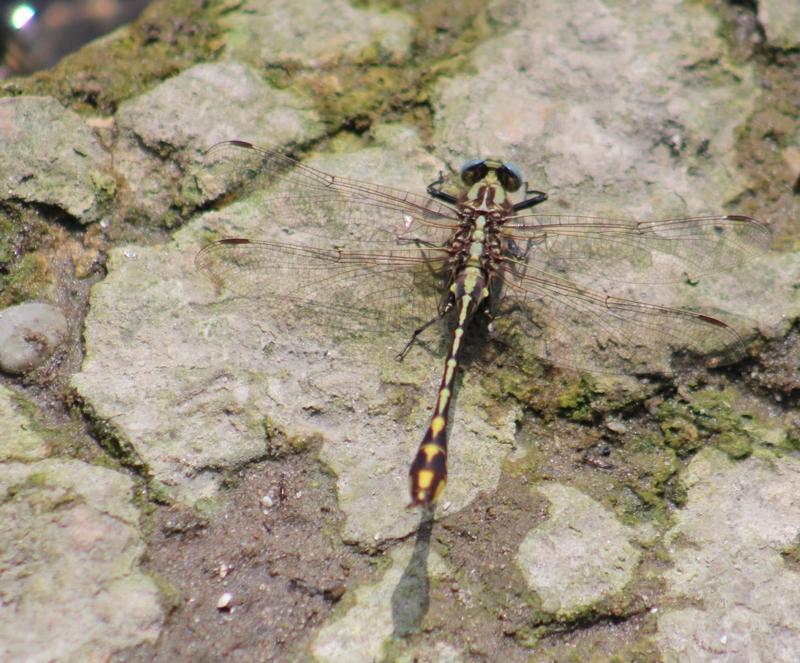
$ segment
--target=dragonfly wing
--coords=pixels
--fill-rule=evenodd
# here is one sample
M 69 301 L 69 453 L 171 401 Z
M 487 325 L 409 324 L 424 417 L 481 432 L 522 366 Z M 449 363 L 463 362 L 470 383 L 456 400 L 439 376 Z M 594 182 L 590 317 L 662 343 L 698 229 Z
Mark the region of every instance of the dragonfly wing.
M 392 329 L 407 334 L 436 315 L 443 281 L 447 279 L 447 252 L 442 249 L 404 246 L 339 248 L 306 242 L 299 244 L 265 240 L 251 240 L 235 238 L 216 241 L 203 248 L 196 257 L 196 267 L 209 276 L 217 287 L 256 300 L 272 312 L 281 312 L 286 318 L 293 309 L 303 321 L 313 319 L 319 328 L 334 333 L 338 331 L 372 331 Z
M 595 283 L 598 278 L 608 283 L 670 283 L 705 274 L 732 269 L 767 250 L 771 240 L 767 226 L 749 217 L 734 215 L 647 221 L 564 215 L 527 215 L 516 217 L 503 227 L 504 233 L 526 252 L 524 259 L 545 269 L 561 272 L 583 283 Z
M 442 244 L 452 232 L 458 221 L 455 211 L 450 207 L 432 198 L 385 186 L 329 174 L 298 162 L 283 154 L 240 141 L 228 141 L 214 146 L 206 153 L 203 168 L 197 175 L 215 198 L 235 189 L 238 194 L 253 192 L 265 214 L 311 233 L 319 227 L 321 237 L 331 237 L 331 226 L 338 224 L 339 237 L 346 231 L 353 240 L 383 242 L 392 241 L 398 237 L 412 237 L 423 225 L 426 239 Z
M 530 344 L 534 352 L 553 365 L 599 372 L 634 374 L 671 374 L 686 364 L 700 360 L 710 366 L 726 365 L 741 359 L 745 353 L 745 346 L 739 334 L 728 324 L 709 315 L 689 310 L 646 303 L 579 286 L 556 275 L 540 271 L 533 273 L 529 266 L 526 274 L 510 269 L 503 270 L 502 276 L 506 297 L 522 304 L 514 314 L 517 324 L 521 325 L 523 342 Z

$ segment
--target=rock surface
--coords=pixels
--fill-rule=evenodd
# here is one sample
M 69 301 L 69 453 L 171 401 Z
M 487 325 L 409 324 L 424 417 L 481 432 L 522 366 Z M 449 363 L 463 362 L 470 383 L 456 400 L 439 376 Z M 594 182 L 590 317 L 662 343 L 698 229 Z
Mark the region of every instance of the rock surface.
M 726 50 L 718 31 L 719 20 L 704 8 L 667 0 L 624 11 L 600 0 L 583 0 L 560 11 L 542 11 L 534 5 L 494 2 L 490 12 L 508 31 L 479 45 L 470 56 L 475 72 L 441 79 L 433 89 L 437 151 L 454 170 L 474 155 L 500 155 L 521 167 L 530 187 L 548 192 L 551 199 L 533 210 L 538 214 L 579 214 L 652 220 L 720 213 L 739 199 L 750 183 L 734 161 L 736 130 L 753 110 L 759 93 L 753 65 L 724 60 L 722 68 L 732 76 L 712 77 L 703 64 Z M 774 256 L 748 260 L 750 277 L 732 276 L 682 267 L 680 276 L 663 278 L 676 285 L 642 288 L 636 271 L 618 272 L 618 264 L 626 258 L 622 242 L 607 266 L 612 275 L 606 279 L 602 263 L 585 272 L 567 259 L 551 268 L 579 284 L 626 298 L 710 312 L 727 311 L 741 336 L 752 336 L 757 329 L 769 337 L 782 336 L 798 308 L 797 294 L 787 289 L 774 290 L 774 283 L 794 282 L 795 264 L 782 282 Z M 596 364 L 604 340 L 586 322 L 601 328 L 603 313 L 591 311 L 580 302 L 572 302 L 536 323 L 560 333 L 576 361 L 564 363 L 581 369 L 605 370 Z M 666 343 L 637 352 L 636 341 L 646 332 L 644 323 L 630 341 L 631 363 L 649 367 L 641 372 L 668 372 L 669 358 L 660 354 Z M 741 292 L 752 283 L 760 294 Z M 619 280 L 631 282 L 623 291 L 617 290 Z
M 797 48 L 800 37 L 800 7 L 795 3 L 770 0 L 764 0 L 758 4 L 758 17 L 765 30 L 767 41 L 771 46 L 783 49 Z
M 429 555 L 422 567 L 419 559 L 414 558 L 412 547 L 407 545 L 391 553 L 391 565 L 376 582 L 363 585 L 357 589 L 353 598 L 354 603 L 337 618 L 333 619 L 319 631 L 311 647 L 315 660 L 368 663 L 386 655 L 386 647 L 391 645 L 392 637 L 402 635 L 402 625 L 414 617 L 402 612 L 423 600 L 427 593 L 427 582 L 437 580 L 446 575 L 447 571 L 445 564 L 437 555 Z M 446 647 L 441 652 L 443 658 L 438 660 L 452 660 L 456 652 Z
M 46 442 L 37 434 L 31 430 L 31 422 L 18 409 L 19 405 L 14 392 L 0 385 L 0 433 L 2 433 L 2 443 L 0 443 L 0 461 L 31 461 L 43 459 L 48 455 L 49 448 Z
M 668 585 L 668 596 L 678 607 L 666 609 L 658 618 L 658 641 L 666 661 L 705 660 L 709 661 L 756 660 L 790 661 L 796 655 L 800 634 L 800 573 L 786 560 L 790 550 L 797 548 L 800 529 L 800 502 L 797 498 L 797 487 L 800 480 L 800 459 L 785 458 L 777 465 L 771 459 L 754 457 L 735 464 L 720 452 L 708 449 L 699 453 L 689 466 L 684 478 L 688 488 L 687 507 L 677 514 L 677 524 L 665 537 L 675 566 L 664 575 Z
M 3 597 L 0 624 L 0 656 L 5 660 L 101 660 L 122 649 L 146 642 L 153 643 L 158 636 L 163 617 L 158 591 L 152 580 L 137 568 L 145 548 L 138 527 L 139 514 L 131 501 L 131 480 L 114 471 L 71 460 L 46 459 L 28 464 L 10 462 L 0 464 L 0 592 Z
M 23 96 L 0 99 L 0 135 L 3 145 L 0 155 L 0 198 L 20 200 L 30 204 L 58 207 L 79 222 L 85 224 L 98 220 L 103 202 L 112 196 L 115 188 L 110 171 L 111 160 L 92 129 L 75 113 L 61 105 L 55 98 Z
M 340 506 L 349 516 L 345 537 L 370 548 L 380 539 L 402 536 L 414 530 L 416 515 L 403 509 L 407 501 L 407 470 L 425 423 L 429 398 L 418 400 L 410 420 L 400 420 L 381 394 L 380 379 L 401 385 L 431 384 L 431 396 L 440 371 L 420 350 L 400 365 L 393 358 L 408 337 L 404 328 L 387 337 L 347 341 L 338 347 L 327 345 L 324 331 L 293 326 L 292 335 L 281 330 L 287 320 L 258 301 L 222 296 L 193 263 L 204 236 L 242 235 L 264 236 L 264 215 L 257 196 L 205 216 L 178 233 L 169 250 L 138 247 L 122 248 L 112 253 L 109 277 L 91 293 L 93 316 L 87 327 L 87 362 L 72 382 L 100 417 L 115 413 L 114 422 L 138 459 L 146 463 L 157 480 L 189 503 L 214 497 L 221 476 L 211 468 L 233 467 L 268 455 L 267 420 L 289 437 L 324 436 L 321 459 L 339 475 Z M 465 379 L 460 399 L 462 411 L 453 428 L 463 450 L 453 457 L 453 478 L 447 500 L 464 505 L 482 490 L 491 491 L 499 479 L 500 465 L 513 440 L 515 412 L 513 406 L 497 413 L 491 422 L 480 411 L 480 390 L 474 379 Z M 345 158 L 319 160 L 318 165 L 355 176 L 380 170 L 391 161 L 394 149 L 373 149 Z M 423 159 L 413 133 L 398 129 L 385 132 L 390 145 Z M 389 182 L 399 183 L 415 176 L 411 158 L 402 169 L 385 170 Z M 317 412 L 313 421 L 296 425 L 301 412 Z M 111 382 L 106 379 L 109 371 L 127 378 Z M 387 432 L 397 444 L 383 444 Z
M 752 174 L 763 165 L 739 141 L 750 130 L 793 168 L 797 130 L 790 91 L 775 104 L 763 125 L 748 124 L 763 108 L 769 62 L 737 59 L 726 8 L 669 0 L 631 7 L 597 0 L 558 4 L 493 1 L 472 20 L 428 6 L 388 12 L 341 2 L 314 4 L 257 1 L 226 8 L 212 61 L 194 66 L 119 104 L 105 150 L 83 120 L 47 96 L 0 100 L 0 130 L 24 151 L 0 157 L 0 194 L 6 205 L 62 210 L 80 221 L 97 220 L 109 199 L 129 244 L 110 248 L 106 277 L 94 287 L 85 320 L 85 362 L 71 381 L 92 430 L 82 457 L 109 453 L 137 474 L 163 553 L 156 569 L 175 609 L 165 621 L 155 584 L 140 569 L 144 551 L 132 481 L 123 473 L 49 455 L 69 446 L 55 429 L 43 440 L 23 414 L 20 397 L 0 388 L 0 592 L 0 658 L 173 660 L 176 652 L 202 658 L 258 651 L 267 642 L 275 659 L 362 660 L 589 660 L 599 652 L 613 660 L 789 660 L 800 647 L 798 615 L 797 407 L 788 357 L 796 358 L 800 270 L 798 253 L 768 254 L 756 249 L 738 272 L 681 276 L 646 298 L 659 303 L 729 311 L 753 351 L 747 365 L 662 380 L 662 358 L 646 356 L 648 378 L 598 379 L 545 370 L 527 354 L 506 352 L 505 339 L 473 337 L 452 418 L 449 481 L 423 565 L 407 539 L 419 526 L 419 514 L 406 512 L 408 464 L 428 421 L 446 350 L 447 330 L 431 328 L 400 364 L 393 357 L 407 340 L 410 328 L 361 329 L 353 309 L 326 328 L 298 308 L 220 288 L 195 270 L 199 248 L 222 236 L 297 240 L 312 224 L 279 208 L 259 187 L 233 190 L 207 170 L 202 151 L 219 140 L 240 139 L 299 154 L 312 167 L 421 194 L 440 170 L 455 173 L 467 158 L 494 155 L 517 162 L 531 186 L 551 196 L 536 212 L 653 218 L 734 212 L 758 199 Z M 345 226 L 370 241 L 410 230 L 401 213 L 332 215 L 312 230 L 328 240 Z M 788 1 L 759 4 L 770 45 L 787 43 L 794 6 Z M 393 307 L 423 300 L 397 270 L 374 287 Z M 591 354 L 601 345 L 578 319 L 564 323 Z M 0 280 L 19 246 L 0 244 Z M 514 345 L 535 351 L 543 327 Z M 168 40 L 151 16 L 138 29 Z M 224 538 L 232 510 L 243 516 Z M 435 316 L 437 297 L 418 316 Z M 782 365 L 765 377 L 768 356 Z M 422 240 L 442 242 L 435 229 Z
M 170 224 L 170 217 L 164 218 L 183 196 L 190 198 L 200 153 L 223 140 L 242 138 L 267 146 L 284 145 L 318 138 L 324 130 L 310 99 L 268 85 L 251 66 L 238 62 L 198 64 L 168 80 L 148 92 L 122 104 L 115 118 L 120 137 L 114 148 L 115 168 L 126 181 L 125 193 L 130 211 L 149 225 Z M 166 158 L 177 151 L 181 157 L 176 161 Z M 207 202 L 203 199 L 190 201 L 199 204 Z
M 228 57 L 262 66 L 266 64 L 299 65 L 309 68 L 324 67 L 342 60 L 353 62 L 381 58 L 397 64 L 407 58 L 411 45 L 413 24 L 409 16 L 404 12 L 382 11 L 356 7 L 344 0 L 333 0 L 320 4 L 297 3 L 290 0 L 251 0 L 247 12 L 232 13 L 224 21 L 229 30 L 226 53 Z M 270 39 L 264 39 L 264 34 L 270 34 Z
M 632 579 L 641 557 L 639 550 L 632 544 L 635 534 L 598 503 L 570 487 L 551 483 L 537 486 L 536 490 L 546 497 L 551 504 L 548 522 L 530 531 L 520 546 L 516 560 L 530 586 L 542 599 L 542 609 L 563 618 L 572 618 L 591 609 L 603 600 L 621 592 Z
M 23 398 L 0 385 L 0 595 L 4 598 L 0 607 L 0 657 L 4 660 L 46 661 L 55 660 L 102 660 L 123 649 L 156 641 L 163 618 L 160 593 L 154 582 L 138 568 L 145 549 L 139 525 L 140 514 L 133 502 L 133 481 L 121 473 L 75 460 L 48 458 L 51 448 L 22 409 Z

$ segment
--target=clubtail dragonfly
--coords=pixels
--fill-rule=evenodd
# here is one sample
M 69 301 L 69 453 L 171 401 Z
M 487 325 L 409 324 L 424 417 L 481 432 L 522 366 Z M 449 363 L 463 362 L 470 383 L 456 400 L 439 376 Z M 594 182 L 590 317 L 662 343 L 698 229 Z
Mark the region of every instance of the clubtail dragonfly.
M 195 263 L 218 284 L 264 302 L 275 312 L 294 305 L 321 325 L 409 329 L 410 340 L 398 357 L 402 358 L 418 335 L 437 320 L 448 319 L 452 333 L 432 417 L 409 471 L 411 505 L 430 508 L 441 494 L 447 478 L 448 419 L 465 331 L 477 314 L 490 321 L 504 310 L 515 309 L 523 332 L 539 339 L 536 350 L 549 364 L 611 372 L 648 372 L 626 348 L 635 347 L 676 357 L 701 358 L 711 365 L 729 364 L 744 356 L 744 344 L 732 326 L 706 313 L 639 300 L 629 295 L 634 285 L 663 283 L 734 267 L 768 246 L 768 228 L 747 216 L 733 215 L 644 221 L 529 212 L 548 198 L 544 192 L 529 190 L 516 166 L 491 159 L 469 161 L 460 171 L 463 187 L 459 196 L 446 192 L 442 175 L 427 187 L 427 196 L 322 172 L 279 153 L 239 141 L 227 141 L 209 149 L 207 167 L 246 186 L 266 180 L 269 189 L 262 201 L 266 239 L 223 238 L 200 250 Z M 579 342 L 578 326 L 591 331 L 587 342 Z

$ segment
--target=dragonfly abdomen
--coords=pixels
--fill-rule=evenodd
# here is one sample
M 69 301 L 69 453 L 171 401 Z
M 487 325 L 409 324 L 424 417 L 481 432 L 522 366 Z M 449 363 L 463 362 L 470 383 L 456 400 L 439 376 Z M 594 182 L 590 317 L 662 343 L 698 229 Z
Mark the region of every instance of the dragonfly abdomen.
M 410 482 L 411 506 L 421 506 L 428 508 L 437 500 L 446 485 L 447 473 L 447 429 L 449 412 L 458 366 L 458 359 L 467 323 L 473 314 L 488 295 L 487 278 L 482 269 L 468 264 L 457 277 L 451 288 L 456 303 L 457 313 L 457 321 L 452 337 L 433 415 L 409 472 Z

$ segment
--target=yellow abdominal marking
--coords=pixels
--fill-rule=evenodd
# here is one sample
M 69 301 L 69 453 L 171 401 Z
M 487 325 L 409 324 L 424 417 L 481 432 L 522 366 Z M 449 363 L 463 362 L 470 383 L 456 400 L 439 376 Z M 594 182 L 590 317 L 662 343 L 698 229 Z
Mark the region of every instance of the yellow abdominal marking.
M 437 416 L 433 418 L 430 426 L 432 437 L 436 437 L 442 431 L 445 426 L 445 419 L 441 416 Z M 425 445 L 422 450 L 425 452 L 429 462 L 435 456 L 439 449 L 438 445 Z
M 430 470 L 421 470 L 417 476 L 417 483 L 419 490 L 418 494 L 421 499 L 424 495 L 424 491 L 428 489 L 430 486 L 434 477 L 434 473 Z
M 450 397 L 450 390 L 445 388 L 441 390 L 439 398 L 438 411 L 442 411 Z M 449 373 L 449 368 L 448 371 Z

